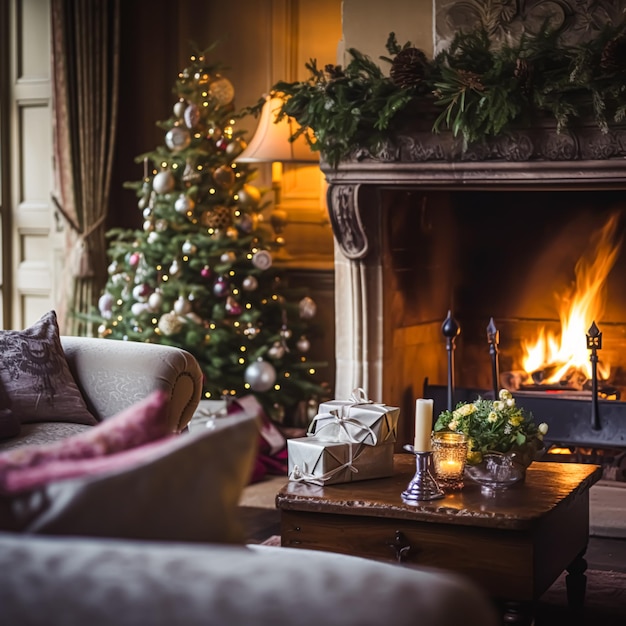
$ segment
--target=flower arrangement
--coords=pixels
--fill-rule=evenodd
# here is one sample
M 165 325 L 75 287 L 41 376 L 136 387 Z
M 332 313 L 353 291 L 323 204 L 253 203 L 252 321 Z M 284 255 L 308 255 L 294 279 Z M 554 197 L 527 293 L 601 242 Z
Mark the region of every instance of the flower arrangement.
M 459 403 L 453 411 L 446 410 L 439 415 L 434 426 L 435 431 L 450 431 L 464 433 L 469 439 L 467 463 L 473 465 L 481 462 L 485 454 L 492 452 L 508 453 L 515 452 L 529 463 L 543 447 L 543 438 L 548 430 L 548 425 L 544 423 L 536 425 L 531 414 L 526 412 L 523 408 L 516 405 L 516 401 L 508 390 L 501 389 L 497 400 L 478 399 L 471 403 Z

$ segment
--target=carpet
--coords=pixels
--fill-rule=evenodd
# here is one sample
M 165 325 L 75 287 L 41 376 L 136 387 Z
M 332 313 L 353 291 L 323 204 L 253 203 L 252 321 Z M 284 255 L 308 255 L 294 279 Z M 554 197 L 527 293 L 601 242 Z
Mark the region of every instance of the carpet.
M 612 571 L 594 570 L 587 570 L 587 586 L 584 610 L 573 612 L 567 608 L 566 575 L 565 571 L 552 586 L 540 599 L 536 609 L 534 626 L 557 626 L 564 625 L 587 626 L 624 626 L 626 622 L 626 573 Z M 272 535 L 263 541 L 262 545 L 281 546 L 280 535 Z

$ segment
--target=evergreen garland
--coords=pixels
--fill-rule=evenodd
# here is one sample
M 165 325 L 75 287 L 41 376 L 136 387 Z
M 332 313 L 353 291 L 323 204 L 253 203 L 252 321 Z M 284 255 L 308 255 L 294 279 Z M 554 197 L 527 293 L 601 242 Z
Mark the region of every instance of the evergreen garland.
M 389 56 L 379 58 L 391 65 L 389 77 L 369 58 L 353 48 L 348 50 L 351 60 L 346 66 L 328 65 L 321 70 L 314 59 L 305 65 L 311 74 L 307 80 L 291 83 L 280 80 L 271 91 L 285 100 L 280 115 L 294 117 L 301 126 L 298 134 L 312 132 L 311 145 L 334 167 L 359 147 L 375 151 L 378 145 L 398 132 L 406 121 L 406 114 L 419 108 L 433 112 L 432 132 L 451 131 L 454 137 L 461 136 L 464 146 L 506 133 L 514 125 L 530 125 L 537 117 L 554 119 L 558 133 L 576 119 L 592 119 L 604 133 L 610 124 L 623 122 L 626 112 L 626 33 L 624 24 L 616 27 L 608 26 L 590 42 L 577 45 L 562 45 L 558 33 L 545 26 L 536 34 L 524 33 L 517 42 L 495 46 L 484 28 L 457 33 L 447 49 L 428 62 L 422 51 L 407 43 L 399 45 L 394 33 L 390 33 L 386 46 Z

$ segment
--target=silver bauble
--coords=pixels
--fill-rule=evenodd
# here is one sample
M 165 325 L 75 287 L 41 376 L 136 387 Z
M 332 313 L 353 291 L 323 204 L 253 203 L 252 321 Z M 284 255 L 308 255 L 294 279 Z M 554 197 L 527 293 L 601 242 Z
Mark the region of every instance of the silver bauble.
M 193 129 L 197 125 L 200 120 L 200 111 L 197 105 L 191 104 L 187 106 L 184 112 L 184 119 L 185 123 L 188 128 Z
M 305 353 L 309 351 L 311 346 L 310 342 L 305 336 L 301 336 L 297 343 L 297 347 L 300 352 Z
M 188 299 L 181 295 L 175 302 L 173 307 L 175 312 L 179 315 L 185 315 L 191 311 L 191 304 Z
M 165 140 L 167 147 L 174 152 L 178 152 L 188 147 L 192 141 L 188 130 L 187 129 L 175 126 L 166 133 Z
M 184 194 L 180 194 L 175 202 L 174 207 L 177 212 L 181 214 L 186 214 L 194 208 L 195 204 L 193 200 L 188 196 Z
M 249 275 L 242 281 L 242 286 L 244 290 L 249 291 L 254 291 L 258 286 L 258 281 L 256 277 Z
M 273 359 L 280 359 L 284 356 L 285 352 L 285 348 L 282 342 L 277 341 L 270 347 L 268 351 L 268 355 Z
M 175 185 L 175 178 L 169 170 L 165 170 L 156 174 L 153 180 L 153 188 L 156 192 L 160 194 L 164 194 L 169 192 L 173 190 Z
M 178 100 L 180 101 L 176 102 L 173 108 L 174 115 L 178 118 L 182 118 L 183 117 L 186 106 L 186 104 L 184 100 Z
M 251 363 L 246 369 L 244 373 L 244 381 L 249 384 L 251 389 L 258 392 L 265 392 L 272 388 L 276 380 L 276 371 L 272 364 L 260 358 L 255 362 Z
M 163 301 L 163 297 L 160 291 L 155 291 L 149 296 L 148 301 L 149 306 L 152 311 L 157 311 L 161 309 Z
M 131 306 L 131 310 L 132 314 L 136 317 L 148 310 L 148 305 L 142 302 L 136 302 Z
M 195 254 L 197 250 L 197 246 L 188 240 L 183 243 L 181 249 L 184 255 L 191 255 Z
M 270 268 L 272 264 L 272 257 L 269 251 L 265 250 L 260 250 L 253 254 L 252 263 L 257 269 L 266 270 Z

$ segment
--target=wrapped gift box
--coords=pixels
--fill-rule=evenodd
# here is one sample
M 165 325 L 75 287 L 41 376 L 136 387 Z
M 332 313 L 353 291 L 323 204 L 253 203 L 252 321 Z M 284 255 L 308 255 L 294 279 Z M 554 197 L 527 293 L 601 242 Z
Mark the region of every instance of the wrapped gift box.
M 376 446 L 339 442 L 323 441 L 315 436 L 288 439 L 288 463 L 289 479 L 323 485 L 350 482 L 390 476 L 393 474 L 393 464 L 394 446 L 393 442 Z
M 324 441 L 355 442 L 373 446 L 396 442 L 399 414 L 399 408 L 363 400 L 366 396 L 358 397 L 346 401 L 336 400 L 321 403 L 317 414 L 310 425 L 309 433 Z

